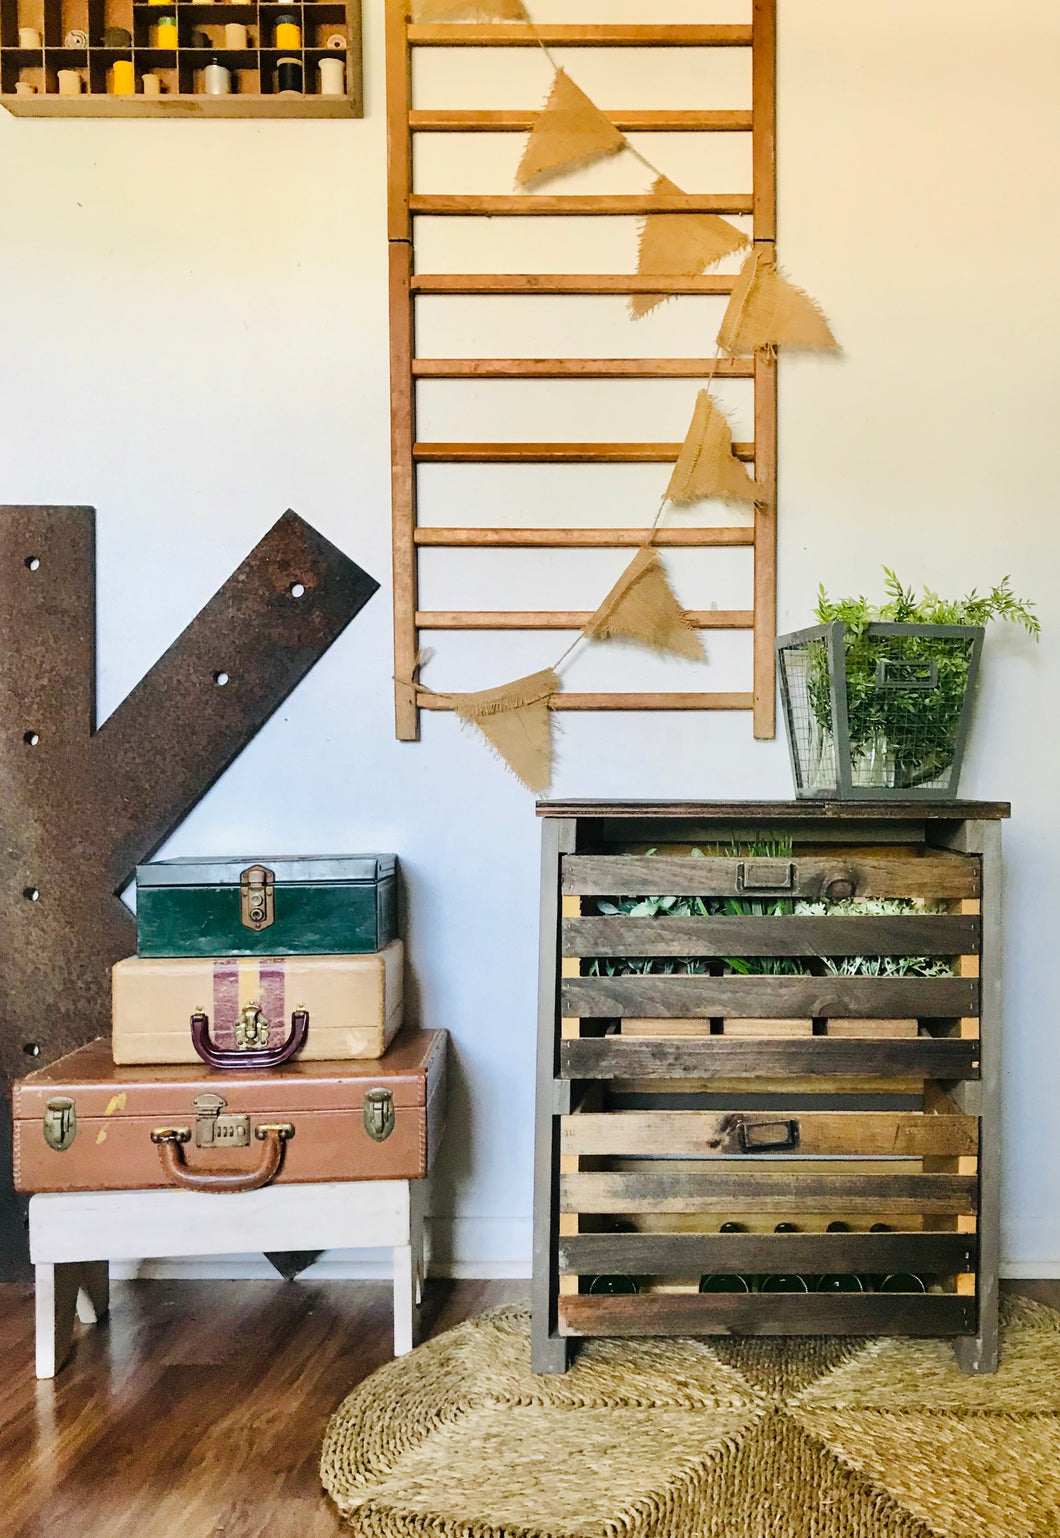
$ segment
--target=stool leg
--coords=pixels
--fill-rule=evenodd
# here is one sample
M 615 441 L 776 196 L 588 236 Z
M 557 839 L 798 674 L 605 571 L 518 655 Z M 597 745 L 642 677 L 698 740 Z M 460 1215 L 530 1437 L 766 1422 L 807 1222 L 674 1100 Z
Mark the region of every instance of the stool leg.
M 52 1378 L 67 1359 L 71 1350 L 75 1312 L 82 1266 L 75 1263 L 63 1264 L 41 1263 L 35 1266 L 35 1305 L 36 1375 L 38 1379 Z
M 82 1263 L 79 1289 L 77 1297 L 77 1317 L 83 1324 L 95 1324 L 109 1312 L 109 1263 L 104 1261 Z
M 413 1349 L 414 1341 L 416 1279 L 416 1264 L 413 1244 L 393 1247 L 394 1338 L 394 1351 L 395 1357 L 407 1354 Z

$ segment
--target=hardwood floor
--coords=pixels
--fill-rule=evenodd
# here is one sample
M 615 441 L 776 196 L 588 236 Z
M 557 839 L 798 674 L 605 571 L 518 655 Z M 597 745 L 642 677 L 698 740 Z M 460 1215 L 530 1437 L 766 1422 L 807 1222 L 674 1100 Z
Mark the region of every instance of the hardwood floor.
M 0 1288 L 0 1528 L 8 1538 L 266 1538 L 334 1538 L 345 1530 L 321 1493 L 316 1465 L 326 1420 L 348 1391 L 392 1357 L 390 1286 L 361 1283 L 138 1281 L 113 1284 L 111 1316 L 101 1327 L 80 1327 L 75 1355 L 55 1380 L 37 1382 L 33 1375 L 33 1288 L 16 1284 Z M 528 1299 L 528 1283 L 431 1282 L 423 1322 L 426 1335 L 436 1334 L 488 1307 Z
M 316 1465 L 325 1422 L 347 1392 L 391 1357 L 390 1287 L 366 1283 L 196 1282 L 115 1283 L 110 1317 L 102 1327 L 80 1328 L 75 1356 L 55 1380 L 37 1382 L 33 1376 L 33 1298 L 30 1286 L 0 1286 L 0 1531 L 11 1538 L 337 1538 L 345 1530 L 320 1491 Z M 423 1329 L 432 1336 L 489 1307 L 528 1299 L 528 1283 L 431 1282 Z M 1060 1308 L 1060 1281 L 1009 1283 L 1008 1288 Z

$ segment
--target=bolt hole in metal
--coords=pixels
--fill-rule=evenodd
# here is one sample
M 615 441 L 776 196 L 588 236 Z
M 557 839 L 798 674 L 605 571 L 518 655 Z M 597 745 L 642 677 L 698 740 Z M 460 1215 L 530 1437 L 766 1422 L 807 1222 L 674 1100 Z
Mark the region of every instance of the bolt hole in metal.
M 229 681 L 229 675 L 224 670 L 213 672 L 213 680 L 215 684 L 220 687 L 226 686 Z
M 24 564 L 27 569 L 31 571 L 37 571 L 41 565 L 39 557 L 35 556 L 27 556 L 24 560 Z
M 296 582 L 290 585 L 289 592 L 290 596 L 295 599 L 299 599 L 306 593 L 305 585 L 300 582 Z
M 28 886 L 22 890 L 25 899 L 31 902 L 35 902 L 39 900 L 40 896 L 39 888 Z
M 35 1058 L 41 1056 L 41 1048 L 39 1043 L 33 1042 L 23 1044 L 22 1050 L 25 1055 L 31 1058 Z
M 40 738 L 38 732 L 32 731 L 26 731 L 23 735 L 23 740 L 25 744 L 34 747 L 39 744 Z

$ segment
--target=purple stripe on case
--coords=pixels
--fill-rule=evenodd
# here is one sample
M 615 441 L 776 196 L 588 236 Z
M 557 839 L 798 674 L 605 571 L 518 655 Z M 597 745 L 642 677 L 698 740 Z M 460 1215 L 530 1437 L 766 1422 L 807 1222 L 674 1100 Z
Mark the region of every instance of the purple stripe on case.
M 269 1046 L 280 1046 L 287 1037 L 289 1026 L 286 1014 L 285 966 L 283 960 L 261 961 L 259 971 L 261 998 L 261 1007 L 270 1025 Z
M 235 1026 L 239 1011 L 239 965 L 226 962 L 215 962 L 213 970 L 213 1011 L 210 1025 L 212 1038 L 217 1046 L 227 1049 L 234 1049 L 236 1045 Z

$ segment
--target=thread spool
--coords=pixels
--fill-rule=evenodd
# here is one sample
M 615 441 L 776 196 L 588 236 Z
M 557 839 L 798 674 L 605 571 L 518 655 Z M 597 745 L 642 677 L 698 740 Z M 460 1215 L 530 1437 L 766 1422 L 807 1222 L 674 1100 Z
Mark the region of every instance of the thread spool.
M 302 61 L 297 58 L 288 57 L 277 60 L 276 75 L 277 94 L 291 96 L 304 94 L 304 73 Z
M 19 27 L 18 32 L 18 45 L 20 49 L 31 50 L 39 50 L 42 46 L 41 34 L 37 29 L 29 27 Z
M 225 26 L 225 45 L 227 49 L 237 51 L 246 50 L 248 45 L 248 36 L 246 26 L 238 22 L 228 22 Z
M 205 90 L 207 95 L 214 96 L 221 96 L 231 93 L 231 74 L 229 70 L 215 59 L 206 68 L 204 74 Z
M 194 30 L 191 35 L 191 45 L 193 48 L 206 49 L 211 49 L 214 45 L 211 36 L 204 30 Z
M 159 18 L 156 29 L 156 46 L 161 49 L 176 49 L 178 45 L 178 28 L 176 16 L 166 15 Z
M 35 86 L 29 82 L 20 80 L 15 83 L 15 94 L 19 96 L 32 96 L 37 94 Z
M 161 77 L 153 73 L 147 73 L 142 76 L 142 86 L 144 97 L 160 97 L 162 93 L 161 88 Z
M 320 94 L 324 96 L 341 96 L 345 94 L 345 59 L 338 55 L 331 57 L 323 57 L 318 62 L 320 81 Z
M 302 43 L 301 29 L 294 14 L 282 13 L 276 17 L 274 36 L 274 45 L 278 48 L 300 48 Z
M 71 29 L 64 36 L 64 47 L 71 49 L 86 49 L 89 45 L 88 33 L 82 29 Z
M 331 50 L 337 50 L 345 51 L 347 47 L 347 40 L 345 35 L 335 33 L 328 36 L 325 41 L 325 47 Z
M 82 78 L 79 71 L 70 69 L 58 70 L 57 76 L 58 86 L 58 95 L 65 97 L 71 97 L 80 95 L 82 90 Z
M 116 95 L 135 94 L 135 75 L 134 66 L 131 60 L 115 60 L 112 66 L 112 78 L 111 85 L 112 93 Z

